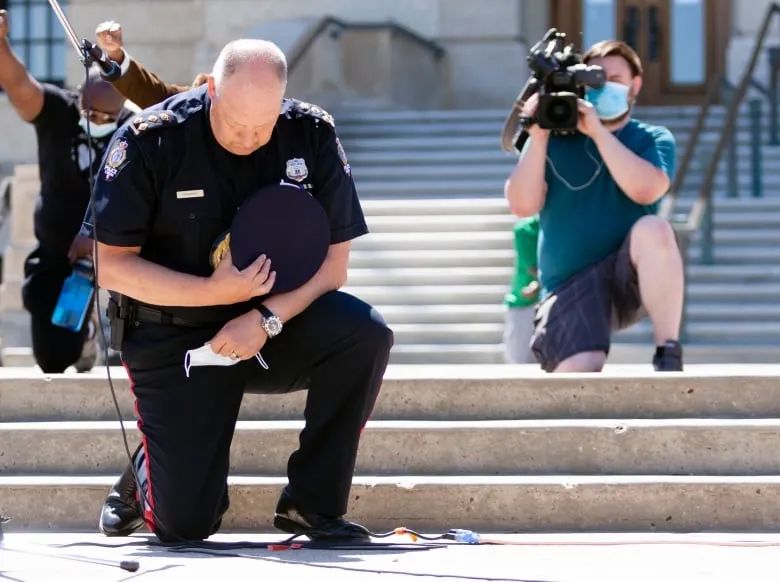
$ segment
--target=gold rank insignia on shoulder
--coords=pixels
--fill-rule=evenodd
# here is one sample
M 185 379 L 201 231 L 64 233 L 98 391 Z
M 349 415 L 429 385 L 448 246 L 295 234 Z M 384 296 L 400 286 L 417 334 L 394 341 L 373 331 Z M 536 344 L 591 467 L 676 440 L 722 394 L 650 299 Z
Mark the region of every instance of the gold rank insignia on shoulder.
M 324 121 L 330 125 L 335 127 L 335 121 L 332 115 L 322 108 L 316 105 L 302 101 L 295 102 L 296 117 L 310 116 L 318 120 Z
M 136 136 L 140 135 L 154 129 L 177 124 L 178 120 L 172 111 L 153 111 L 151 112 L 143 112 L 134 118 L 131 123 L 130 127 Z

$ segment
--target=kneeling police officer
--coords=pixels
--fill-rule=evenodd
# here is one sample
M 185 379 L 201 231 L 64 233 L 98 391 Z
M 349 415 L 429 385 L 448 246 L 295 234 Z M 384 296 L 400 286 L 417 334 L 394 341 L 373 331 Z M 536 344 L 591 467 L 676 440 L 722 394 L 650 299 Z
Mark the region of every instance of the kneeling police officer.
M 308 390 L 300 447 L 288 459 L 288 484 L 281 494 L 273 523 L 277 528 L 316 539 L 365 540 L 369 536 L 363 527 L 344 520 L 360 433 L 373 409 L 394 337 L 378 313 L 363 301 L 337 290 L 345 283 L 351 239 L 368 232 L 348 164 L 329 115 L 315 106 L 284 98 L 287 70 L 284 54 L 272 43 L 252 39 L 229 43 L 219 55 L 207 85 L 173 97 L 139 115 L 117 133 L 104 160 L 96 186 L 95 201 L 99 285 L 127 298 L 113 315 L 125 318 L 121 353 L 133 386 L 142 442 L 133 459 L 138 484 L 130 467 L 111 491 L 101 513 L 100 528 L 106 535 L 127 535 L 146 522 L 161 541 L 200 540 L 217 531 L 229 504 L 227 483 L 229 450 L 243 393 Z M 232 225 L 238 208 L 262 186 L 290 183 L 310 194 L 328 217 L 322 264 L 306 282 L 290 291 L 283 272 L 275 273 L 273 257 L 262 255 L 238 269 L 229 251 L 215 269 L 210 262 L 213 243 Z M 216 354 L 238 361 L 234 366 L 200 366 L 184 373 L 184 353 L 208 344 Z M 299 228 L 279 228 L 276 234 L 293 246 L 306 225 Z M 269 369 L 259 366 L 260 352 Z

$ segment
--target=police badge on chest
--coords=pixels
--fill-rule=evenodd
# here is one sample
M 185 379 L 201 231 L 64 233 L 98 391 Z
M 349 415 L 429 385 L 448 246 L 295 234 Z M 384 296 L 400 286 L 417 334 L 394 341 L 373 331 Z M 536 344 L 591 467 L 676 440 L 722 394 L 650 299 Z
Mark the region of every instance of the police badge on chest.
M 286 161 L 286 175 L 289 179 L 299 183 L 303 182 L 308 176 L 308 169 L 305 160 L 302 158 L 293 158 Z

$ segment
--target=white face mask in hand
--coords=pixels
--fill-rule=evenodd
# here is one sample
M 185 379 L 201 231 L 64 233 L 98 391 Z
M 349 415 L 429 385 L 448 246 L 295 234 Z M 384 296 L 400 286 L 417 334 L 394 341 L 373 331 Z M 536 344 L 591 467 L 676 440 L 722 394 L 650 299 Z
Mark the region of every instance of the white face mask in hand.
M 220 355 L 212 350 L 211 345 L 207 343 L 197 349 L 189 350 L 185 353 L 184 366 L 186 377 L 189 378 L 191 366 L 231 366 L 240 362 L 241 360 L 227 356 Z M 270 369 L 258 351 L 255 357 L 263 368 Z

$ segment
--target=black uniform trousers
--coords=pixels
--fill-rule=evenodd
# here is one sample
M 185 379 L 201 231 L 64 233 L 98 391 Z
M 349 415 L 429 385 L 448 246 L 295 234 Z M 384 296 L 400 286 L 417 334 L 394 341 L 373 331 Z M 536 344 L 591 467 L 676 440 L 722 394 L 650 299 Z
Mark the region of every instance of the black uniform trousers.
M 66 255 L 47 251 L 39 246 L 25 259 L 24 270 L 25 279 L 22 288 L 22 298 L 24 307 L 31 314 L 31 333 L 34 358 L 43 371 L 47 373 L 61 373 L 80 358 L 88 330 L 89 316 L 85 318 L 84 324 L 77 333 L 51 323 L 51 318 L 65 280 L 73 271 Z M 93 308 L 91 304 L 87 313 L 91 313 Z
M 140 323 L 131 327 L 124 338 L 122 354 L 134 389 L 139 428 L 143 434 L 143 450 L 136 465 L 142 493 L 153 509 L 145 508 L 146 522 L 162 541 L 199 540 L 215 533 L 228 506 L 227 485 L 230 445 L 244 392 L 281 393 L 308 388 L 300 446 L 288 459 L 288 491 L 303 510 L 335 517 L 346 513 L 360 434 L 377 398 L 393 341 L 393 334 L 373 307 L 343 292 L 326 293 L 285 325 L 281 334 L 267 342 L 260 352 L 270 368 L 262 368 L 254 357 L 233 366 L 202 366 L 190 368 L 190 377 L 186 379 L 183 364 L 185 351 L 203 346 L 221 326 L 192 328 Z

